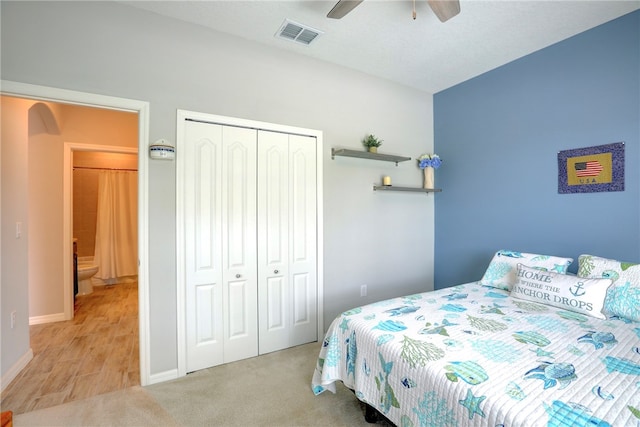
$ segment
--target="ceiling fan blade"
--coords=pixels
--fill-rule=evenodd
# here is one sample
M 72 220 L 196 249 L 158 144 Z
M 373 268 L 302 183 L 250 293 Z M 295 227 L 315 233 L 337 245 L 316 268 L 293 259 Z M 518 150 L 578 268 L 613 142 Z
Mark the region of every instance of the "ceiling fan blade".
M 364 0 L 339 0 L 327 15 L 328 18 L 339 19 L 343 17 L 351 11 Z
M 431 8 L 440 21 L 444 22 L 455 16 L 460 13 L 460 5 L 458 0 L 427 0 Z

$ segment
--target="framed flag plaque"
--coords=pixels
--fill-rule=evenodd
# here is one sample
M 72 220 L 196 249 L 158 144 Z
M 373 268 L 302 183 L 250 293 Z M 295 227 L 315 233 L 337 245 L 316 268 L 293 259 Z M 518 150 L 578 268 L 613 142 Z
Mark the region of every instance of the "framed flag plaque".
M 609 144 L 584 148 L 568 150 L 558 152 L 558 193 L 578 193 L 624 191 L 624 142 Z

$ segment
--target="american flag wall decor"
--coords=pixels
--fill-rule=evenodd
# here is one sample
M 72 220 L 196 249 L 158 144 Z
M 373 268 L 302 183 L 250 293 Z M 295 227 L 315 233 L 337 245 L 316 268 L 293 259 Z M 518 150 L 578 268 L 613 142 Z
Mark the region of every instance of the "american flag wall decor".
M 604 168 L 602 164 L 597 160 L 591 160 L 593 161 L 577 162 L 574 165 L 575 173 L 576 177 L 580 178 L 591 177 L 597 177 L 603 172 Z
M 613 191 L 624 191 L 624 141 L 605 145 L 561 151 L 558 154 L 558 193 L 579 193 Z

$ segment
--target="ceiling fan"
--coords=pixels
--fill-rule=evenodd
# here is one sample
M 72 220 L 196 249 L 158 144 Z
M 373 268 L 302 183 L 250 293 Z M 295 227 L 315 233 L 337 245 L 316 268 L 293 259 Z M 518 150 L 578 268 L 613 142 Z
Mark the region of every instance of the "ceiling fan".
M 430 7 L 441 22 L 445 22 L 460 13 L 460 5 L 458 0 L 428 0 Z M 364 0 L 339 0 L 327 15 L 328 18 L 340 19 L 350 12 Z M 414 1 L 414 5 L 413 18 L 416 19 L 415 4 L 415 0 Z

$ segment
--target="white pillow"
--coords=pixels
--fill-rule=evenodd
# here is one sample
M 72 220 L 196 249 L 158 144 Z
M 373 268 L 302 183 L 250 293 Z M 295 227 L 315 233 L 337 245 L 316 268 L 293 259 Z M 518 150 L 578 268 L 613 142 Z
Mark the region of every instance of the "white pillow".
M 607 319 L 602 311 L 607 290 L 612 283 L 611 279 L 591 279 L 545 271 L 519 264 L 517 272 L 517 280 L 511 292 L 512 297 L 533 301 L 579 313 L 602 319 Z
M 613 315 L 626 318 L 630 320 L 640 321 L 640 264 L 630 263 L 584 254 L 579 256 L 579 266 L 578 273 L 579 277 L 598 278 L 603 277 L 612 279 L 613 285 L 609 288 L 605 302 L 604 313 L 608 315 Z
M 503 250 L 499 250 L 494 256 L 481 280 L 481 284 L 499 289 L 510 290 L 516 281 L 517 264 L 521 263 L 533 267 L 564 274 L 573 260 L 572 258 L 567 258 Z

